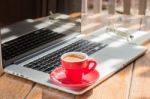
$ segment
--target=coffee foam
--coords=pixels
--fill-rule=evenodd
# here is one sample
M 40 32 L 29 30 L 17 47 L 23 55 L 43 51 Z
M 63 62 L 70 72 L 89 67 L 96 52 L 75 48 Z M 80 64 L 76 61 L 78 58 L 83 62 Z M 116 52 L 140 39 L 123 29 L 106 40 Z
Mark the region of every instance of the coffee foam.
M 63 59 L 66 61 L 74 62 L 79 61 L 81 61 L 85 59 L 85 57 L 81 55 L 70 54 L 72 55 L 65 56 Z
M 77 62 L 84 61 L 87 57 L 87 55 L 83 53 L 79 52 L 70 52 L 65 54 L 61 57 L 64 61 L 73 62 Z

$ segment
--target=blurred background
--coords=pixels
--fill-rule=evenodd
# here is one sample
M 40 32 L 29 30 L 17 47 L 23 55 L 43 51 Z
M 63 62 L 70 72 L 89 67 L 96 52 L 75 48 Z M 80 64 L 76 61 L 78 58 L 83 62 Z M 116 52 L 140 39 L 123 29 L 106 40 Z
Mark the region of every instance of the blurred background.
M 140 13 L 139 10 L 140 8 L 141 10 L 144 6 L 146 8 L 144 15 L 150 15 L 150 0 L 0 0 L 0 25 L 6 25 L 26 19 L 31 18 L 35 19 L 36 18 L 43 17 L 49 15 L 49 11 L 51 11 L 54 13 L 63 13 L 68 14 L 77 13 L 81 13 L 81 6 L 82 8 L 82 12 L 88 14 L 95 14 L 99 13 L 104 14 L 126 14 L 137 15 Z M 139 6 L 142 4 L 143 6 Z M 130 8 L 130 13 L 129 11 Z
M 26 19 L 31 18 L 37 18 L 49 15 L 49 11 L 52 11 L 54 13 L 58 12 L 61 13 L 70 14 L 76 12 L 81 12 L 81 0 L 0 0 L 0 25 L 6 25 Z

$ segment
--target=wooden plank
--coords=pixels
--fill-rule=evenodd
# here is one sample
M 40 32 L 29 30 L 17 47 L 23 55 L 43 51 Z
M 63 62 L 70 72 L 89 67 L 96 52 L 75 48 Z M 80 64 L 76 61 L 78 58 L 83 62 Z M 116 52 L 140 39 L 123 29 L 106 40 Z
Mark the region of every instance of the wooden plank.
M 131 33 L 132 33 L 140 29 L 140 26 L 141 16 L 136 15 L 138 16 L 126 15 L 123 15 L 119 16 L 116 22 L 116 26 L 117 25 L 121 27 L 128 28 Z
M 3 68 L 2 63 L 2 59 L 1 46 L 1 41 L 0 43 L 0 76 L 3 72 Z M 0 42 L 1 40 L 1 26 L 0 28 Z
M 47 14 L 47 9 L 48 11 L 47 6 L 47 0 L 42 0 L 42 16 L 46 16 Z
M 0 46 L 0 76 L 3 72 L 2 62 L 2 58 L 1 47 L 1 43 Z M 0 42 L 1 40 L 1 30 L 0 32 Z
M 131 99 L 150 99 L 150 95 L 149 93 L 150 87 L 148 86 L 150 82 L 150 60 L 149 62 L 150 58 L 150 39 L 149 42 L 148 41 L 145 45 L 148 49 L 147 53 L 142 57 L 136 61 L 133 72 L 132 84 L 130 96 Z M 143 31 L 150 32 L 150 27 L 149 29 L 150 25 L 150 17 L 143 16 L 142 19 L 141 30 Z
M 147 6 L 147 0 L 139 0 L 139 14 L 141 15 L 145 15 Z
M 122 15 L 109 15 L 93 14 L 95 15 L 90 15 L 84 18 L 84 20 L 82 20 L 82 25 L 81 29 L 82 33 L 89 33 L 94 31 L 104 26 L 108 25 L 109 21 L 113 22 L 112 23 L 112 25 L 115 25 L 117 27 L 121 27 L 128 28 L 131 33 L 136 31 L 139 30 L 140 26 L 140 21 L 141 17 L 140 16 L 136 16 Z
M 129 98 L 132 99 L 150 99 L 150 94 L 149 92 L 150 88 L 149 83 L 150 85 L 150 42 L 146 43 L 148 44 L 144 44 L 147 45 L 145 46 L 149 48 L 146 54 L 135 62 L 135 64 L 133 72 L 132 84 L 130 92 L 130 94 Z
M 87 15 L 84 19 L 83 21 L 82 19 L 82 24 L 81 29 L 82 33 L 90 33 L 97 30 L 97 29 L 101 29 L 100 28 L 105 26 L 108 25 L 109 21 L 112 21 L 113 22 L 113 26 L 114 24 L 115 26 L 118 21 L 118 16 L 120 15 L 110 15 L 106 14 L 108 15 L 104 14 L 94 14 L 90 15 Z
M 88 12 L 88 0 L 82 0 L 82 7 L 81 8 L 82 14 L 87 14 Z
M 64 3 L 65 13 L 70 13 L 72 9 L 69 9 L 70 3 L 73 3 L 69 0 L 68 2 L 68 0 L 64 0 Z M 57 0 L 55 0 L 55 1 L 56 1 Z
M 44 86 L 37 84 L 36 85 L 27 97 L 27 99 L 74 99 L 74 95 L 63 92 L 55 89 Z
M 32 88 L 33 84 L 33 82 L 26 80 L 25 79 L 14 76 L 8 74 L 4 74 L 1 78 L 0 76 L 0 99 L 24 99 L 29 92 Z
M 56 12 L 56 5 L 57 1 L 55 0 L 48 0 L 48 12 L 51 11 L 54 13 Z M 66 5 L 65 4 L 65 6 L 66 6 Z
M 149 33 L 149 36 L 147 33 L 147 37 L 146 35 L 145 38 L 144 42 L 149 42 L 150 41 L 150 16 L 142 16 L 141 20 L 142 18 L 141 23 L 140 30 L 145 32 Z
M 17 21 L 23 20 L 29 18 L 35 18 L 36 14 L 36 4 L 35 0 L 20 0 L 22 1 L 18 0 L 0 0 L 0 13 L 1 11 L 0 18 L 1 20 L 0 25 L 1 23 L 4 27 L 7 23 L 7 25 L 13 23 Z
M 146 32 L 150 33 L 150 16 L 143 16 L 142 19 L 141 30 Z
M 81 0 L 66 0 L 67 2 L 70 1 L 69 4 L 69 8 L 70 12 L 68 13 L 72 13 L 81 12 L 81 4 L 82 6 Z
M 147 5 L 146 14 L 144 15 L 149 16 L 150 16 L 150 0 L 147 0 Z
M 2 63 L 1 65 L 2 62 L 0 60 L 0 77 L 2 75 L 4 71 L 3 70 Z
M 93 7 L 94 13 L 100 13 L 102 10 L 102 0 L 94 0 L 93 3 Z
M 128 97 L 130 86 L 131 79 L 132 73 L 133 64 L 132 64 L 128 66 L 124 69 L 114 75 L 110 78 L 106 80 L 97 86 L 93 89 L 89 91 L 82 95 L 76 96 L 76 98 L 74 99 L 127 99 Z
M 6 16 L 9 16 L 9 7 L 6 8 L 6 6 L 8 6 L 10 1 L 8 0 L 4 0 L 6 1 L 0 1 L 0 10 L 1 14 L 0 15 L 1 21 L 0 22 L 0 26 L 5 26 L 6 24 L 6 22 L 7 24 L 9 20 L 8 19 Z M 4 5 L 5 5 L 5 6 L 4 7 Z
M 94 14 L 92 15 L 86 15 L 83 19 L 83 15 L 82 17 L 81 28 L 81 33 L 90 33 L 102 27 L 103 25 L 104 27 L 104 22 L 102 21 L 105 21 L 101 18 L 104 17 L 100 14 Z
M 108 3 L 108 13 L 111 14 L 115 14 L 115 12 L 116 0 L 109 0 Z
M 36 5 L 36 17 L 38 17 L 42 16 L 42 9 L 41 0 L 36 0 L 35 5 L 36 3 L 35 7 Z
M 123 10 L 124 14 L 130 15 L 128 14 L 130 14 L 131 4 L 131 0 L 123 0 L 123 6 L 124 12 Z

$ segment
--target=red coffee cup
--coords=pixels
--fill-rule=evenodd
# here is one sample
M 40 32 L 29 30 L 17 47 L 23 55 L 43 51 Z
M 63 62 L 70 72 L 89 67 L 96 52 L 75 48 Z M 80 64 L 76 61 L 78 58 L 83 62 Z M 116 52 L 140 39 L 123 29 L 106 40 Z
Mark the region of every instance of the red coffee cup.
M 85 77 L 83 76 L 93 71 L 95 68 L 97 64 L 95 60 L 93 59 L 89 59 L 87 54 L 79 52 L 69 52 L 61 56 L 61 62 L 62 68 L 64 68 L 66 76 L 67 79 L 75 83 L 80 83 L 82 82 L 82 78 Z

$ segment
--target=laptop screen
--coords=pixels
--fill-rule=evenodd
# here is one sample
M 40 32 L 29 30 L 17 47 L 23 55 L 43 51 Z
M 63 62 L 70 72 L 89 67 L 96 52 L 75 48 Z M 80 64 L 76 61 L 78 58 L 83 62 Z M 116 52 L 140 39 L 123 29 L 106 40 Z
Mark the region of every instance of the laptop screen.
M 22 58 L 22 57 L 31 53 L 30 50 L 33 50 L 42 46 L 48 42 L 50 42 L 65 36 L 66 35 L 55 32 L 50 29 L 41 28 L 37 28 L 38 26 L 43 25 L 39 19 L 49 16 L 49 14 L 55 13 L 59 13 L 63 14 L 72 15 L 74 14 L 76 17 L 76 14 L 81 12 L 81 0 L 34 0 L 28 0 L 30 1 L 20 2 L 15 1 L 12 3 L 11 1 L 8 6 L 7 4 L 9 3 L 4 3 L 7 1 L 3 1 L 3 3 L 0 3 L 0 5 L 2 8 L 1 10 L 0 8 L 0 12 L 3 12 L 1 18 L 0 16 L 0 20 L 1 32 L 0 30 L 1 36 L 1 50 L 2 62 L 4 67 L 7 66 L 17 59 Z M 37 21 L 33 20 L 35 19 L 39 20 Z M 47 37 L 47 40 L 45 40 L 45 37 Z M 52 35 L 48 37 L 47 35 Z M 36 25 L 37 27 L 34 26 Z M 41 34 L 43 33 L 44 35 Z

